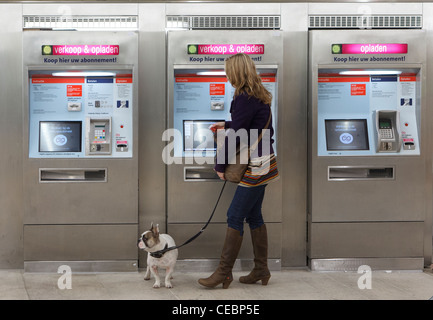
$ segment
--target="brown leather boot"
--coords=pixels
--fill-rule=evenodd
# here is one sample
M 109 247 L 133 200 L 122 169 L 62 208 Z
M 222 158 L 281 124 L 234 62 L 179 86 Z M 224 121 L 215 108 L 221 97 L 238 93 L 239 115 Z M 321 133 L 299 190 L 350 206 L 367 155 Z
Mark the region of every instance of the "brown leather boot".
M 262 281 L 262 285 L 267 285 L 268 282 L 271 276 L 270 272 L 268 268 L 267 260 L 268 256 L 268 245 L 267 230 L 266 225 L 262 225 L 261 227 L 251 230 L 252 244 L 253 244 L 254 260 L 255 265 L 252 271 L 246 276 L 240 277 L 239 281 L 242 283 L 251 284 L 255 283 L 260 280 Z
M 223 247 L 219 265 L 214 273 L 210 277 L 206 278 L 202 278 L 197 281 L 202 285 L 208 287 L 214 287 L 222 283 L 224 289 L 227 289 L 233 280 L 232 269 L 241 247 L 243 237 L 240 235 L 240 231 L 231 228 L 227 228 L 225 242 Z

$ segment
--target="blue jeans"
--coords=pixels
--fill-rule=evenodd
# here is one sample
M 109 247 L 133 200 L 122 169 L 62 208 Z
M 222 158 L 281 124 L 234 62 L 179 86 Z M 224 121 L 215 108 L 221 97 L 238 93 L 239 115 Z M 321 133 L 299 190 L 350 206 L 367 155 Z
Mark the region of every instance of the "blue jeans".
M 227 213 L 227 217 L 228 227 L 238 230 L 243 235 L 244 220 L 248 223 L 251 230 L 255 229 L 263 225 L 264 223 L 261 210 L 265 192 L 266 184 L 254 187 L 248 187 L 238 186 L 230 206 Z

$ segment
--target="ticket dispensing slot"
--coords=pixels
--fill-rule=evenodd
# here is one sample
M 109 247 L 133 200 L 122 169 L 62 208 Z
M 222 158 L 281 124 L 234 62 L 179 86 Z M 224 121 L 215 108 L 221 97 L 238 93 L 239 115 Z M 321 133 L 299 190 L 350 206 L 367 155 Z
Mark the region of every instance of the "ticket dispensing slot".
M 400 126 L 399 112 L 392 110 L 376 110 L 376 120 L 377 142 L 377 152 L 399 152 L 401 147 Z
M 337 181 L 360 180 L 391 180 L 395 179 L 395 169 L 393 166 L 389 167 L 384 167 L 376 166 L 372 167 L 356 166 L 328 166 L 328 181 Z
M 219 177 L 213 169 L 214 168 L 208 167 L 185 167 L 184 170 L 184 181 L 213 181 L 217 180 L 217 182 L 220 178 Z
M 86 117 L 86 155 L 107 155 L 111 154 L 111 118 L 94 118 Z
M 54 182 L 107 182 L 107 168 L 81 168 L 77 169 L 73 168 L 39 168 L 39 183 Z

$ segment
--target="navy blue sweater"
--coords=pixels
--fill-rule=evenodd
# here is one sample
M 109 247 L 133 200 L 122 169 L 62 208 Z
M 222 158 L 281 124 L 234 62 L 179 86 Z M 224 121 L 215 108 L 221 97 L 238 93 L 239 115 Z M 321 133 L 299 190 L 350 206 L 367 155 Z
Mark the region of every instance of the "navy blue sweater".
M 271 110 L 269 106 L 266 105 L 256 98 L 243 93 L 236 97 L 232 101 L 230 110 L 232 121 L 225 121 L 225 129 L 233 129 L 235 132 L 242 128 L 247 130 L 249 139 L 250 139 L 250 129 L 258 129 L 258 136 L 266 125 L 269 119 Z M 269 154 L 274 154 L 273 145 L 274 140 L 272 139 L 274 132 L 272 124 L 272 117 L 268 127 L 270 131 L 270 148 L 266 147 L 262 149 L 262 140 L 258 145 L 254 155 L 259 157 L 268 154 L 268 148 L 269 150 Z M 226 137 L 225 149 L 225 159 L 224 163 L 216 163 L 214 169 L 219 172 L 224 172 L 227 162 L 228 164 L 227 139 Z M 256 142 L 256 138 L 254 141 L 250 142 L 250 146 Z M 220 152 L 223 152 L 222 147 Z

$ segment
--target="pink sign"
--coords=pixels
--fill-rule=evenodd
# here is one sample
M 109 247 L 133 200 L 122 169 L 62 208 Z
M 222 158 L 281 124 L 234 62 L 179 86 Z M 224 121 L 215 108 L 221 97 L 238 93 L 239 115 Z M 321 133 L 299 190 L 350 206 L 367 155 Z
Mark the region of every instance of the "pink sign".
M 408 51 L 408 44 L 388 43 L 378 43 L 380 44 L 374 43 L 376 44 L 342 44 L 342 54 L 406 54 Z
M 209 54 L 224 55 L 231 55 L 239 53 L 250 54 L 264 54 L 264 44 L 208 44 L 206 45 L 197 45 L 197 54 L 206 54 L 211 55 Z
M 50 46 L 44 46 L 43 51 L 44 49 L 46 55 L 119 55 L 119 45 L 52 45 Z M 49 54 L 49 48 L 44 48 L 45 47 L 51 47 L 51 51 Z

